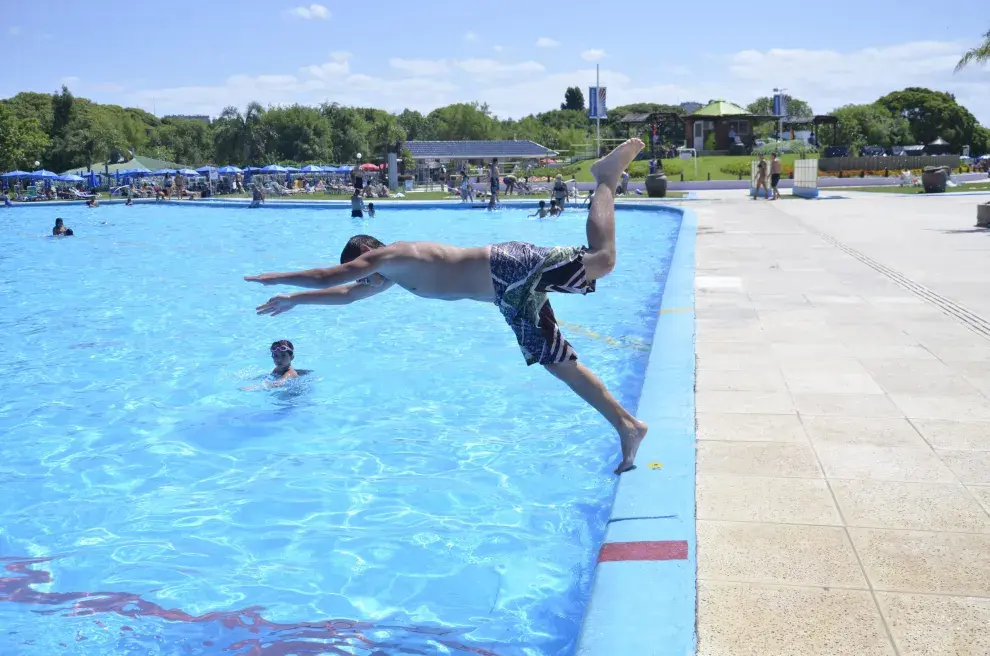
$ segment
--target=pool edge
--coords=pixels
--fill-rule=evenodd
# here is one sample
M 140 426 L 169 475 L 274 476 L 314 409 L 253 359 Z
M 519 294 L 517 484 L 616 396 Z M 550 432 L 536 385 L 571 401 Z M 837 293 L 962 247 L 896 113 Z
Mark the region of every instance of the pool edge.
M 690 655 L 696 652 L 697 567 L 695 529 L 695 336 L 694 267 L 698 217 L 688 209 L 665 207 L 662 211 L 680 211 L 681 222 L 664 290 L 653 343 L 648 364 L 639 401 L 638 417 L 649 423 L 652 429 L 637 455 L 638 468 L 619 477 L 605 538 L 598 558 L 576 650 L 576 656 L 611 656 L 617 654 L 655 655 Z M 652 204 L 642 209 L 660 209 Z

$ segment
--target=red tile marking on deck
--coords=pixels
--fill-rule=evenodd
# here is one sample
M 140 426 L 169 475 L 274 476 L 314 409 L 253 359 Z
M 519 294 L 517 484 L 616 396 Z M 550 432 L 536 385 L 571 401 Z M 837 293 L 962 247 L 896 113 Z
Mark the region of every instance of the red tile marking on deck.
M 688 556 L 688 545 L 686 541 L 643 541 L 639 542 L 616 542 L 603 544 L 597 562 L 628 561 L 652 561 L 675 560 L 686 560 Z

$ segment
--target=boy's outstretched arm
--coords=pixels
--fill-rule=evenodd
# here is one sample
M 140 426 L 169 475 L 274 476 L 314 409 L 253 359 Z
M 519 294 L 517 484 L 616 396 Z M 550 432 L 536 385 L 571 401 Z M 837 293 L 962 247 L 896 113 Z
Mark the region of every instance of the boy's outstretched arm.
M 391 287 L 394 283 L 387 280 L 380 286 L 373 286 L 361 283 L 355 283 L 318 290 L 288 294 L 281 294 L 273 297 L 264 304 L 256 308 L 257 314 L 275 316 L 285 312 L 300 304 L 331 305 L 344 305 L 368 298 L 382 292 Z
M 323 289 L 351 282 L 378 272 L 382 264 L 386 262 L 392 254 L 392 250 L 389 246 L 370 251 L 347 263 L 327 268 L 318 268 L 294 272 L 276 273 L 266 273 L 255 276 L 245 276 L 244 281 L 259 282 L 266 285 L 287 285 L 319 289 Z

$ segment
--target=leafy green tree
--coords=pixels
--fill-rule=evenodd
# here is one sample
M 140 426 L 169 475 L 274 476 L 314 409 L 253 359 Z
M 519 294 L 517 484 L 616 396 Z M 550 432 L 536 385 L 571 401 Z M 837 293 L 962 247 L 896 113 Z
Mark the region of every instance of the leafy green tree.
M 835 142 L 829 145 L 843 145 L 857 148 L 867 145 L 873 145 L 887 147 L 910 144 L 913 140 L 908 122 L 902 117 L 894 115 L 882 105 L 874 103 L 861 105 L 847 105 L 836 110 L 831 114 L 838 119 Z M 825 139 L 830 142 L 831 130 L 826 131 Z
M 984 65 L 990 62 L 990 30 L 983 34 L 983 42 L 966 52 L 957 64 L 954 72 L 958 72 L 970 65 Z
M 492 116 L 487 104 L 471 103 L 458 103 L 439 108 L 430 113 L 429 117 L 433 119 L 437 127 L 437 138 L 441 140 L 483 140 L 498 139 L 500 135 L 500 126 Z
M 331 122 L 316 108 L 297 105 L 271 108 L 264 114 L 264 122 L 271 137 L 268 146 L 269 153 L 277 159 L 284 161 L 303 162 L 329 162 L 332 156 Z
M 379 157 L 385 158 L 388 150 L 398 142 L 405 141 L 406 133 L 397 118 L 389 113 L 378 117 L 376 121 L 372 124 L 368 134 L 369 145 L 372 153 Z
M 406 138 L 411 141 L 435 140 L 436 126 L 431 119 L 417 111 L 406 109 L 398 116 L 398 121 L 401 126 L 406 132 Z
M 791 117 L 810 117 L 815 115 L 810 104 L 803 100 L 785 94 L 784 96 L 787 106 L 787 115 Z M 766 96 L 757 99 L 746 106 L 747 111 L 753 114 L 766 115 L 773 115 L 773 101 L 772 97 Z
M 954 95 L 918 87 L 912 87 L 891 93 L 879 99 L 877 103 L 895 115 L 903 117 L 908 121 L 915 143 L 928 144 L 940 137 L 952 145 L 958 151 L 962 145 L 972 144 L 978 124 L 975 118 L 968 110 L 957 103 Z
M 34 170 L 34 161 L 39 161 L 49 144 L 49 137 L 43 130 L 38 120 L 34 118 L 18 118 L 15 111 L 5 104 L 0 103 L 0 171 L 8 171 L 17 169 Z
M 65 142 L 65 153 L 71 162 L 68 168 L 76 166 L 87 166 L 106 163 L 112 151 L 124 148 L 125 140 L 118 127 L 98 112 L 85 111 L 74 116 L 66 127 Z
M 364 154 L 369 152 L 367 133 L 370 127 L 359 112 L 353 108 L 342 106 L 337 103 L 325 104 L 321 108 L 321 112 L 330 121 L 332 142 L 333 161 L 340 164 L 355 161 L 357 152 Z
M 572 87 L 568 87 L 565 92 L 565 99 L 559 108 L 562 110 L 571 110 L 583 112 L 585 109 L 585 101 L 583 93 L 580 87 L 576 86 Z

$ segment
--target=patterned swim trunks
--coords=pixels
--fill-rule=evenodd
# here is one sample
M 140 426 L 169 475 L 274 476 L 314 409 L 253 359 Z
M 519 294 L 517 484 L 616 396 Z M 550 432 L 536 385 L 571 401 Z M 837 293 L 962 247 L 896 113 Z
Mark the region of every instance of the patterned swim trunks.
M 538 247 L 524 242 L 507 242 L 491 246 L 491 273 L 495 291 L 495 302 L 506 321 L 513 330 L 528 365 L 537 364 L 554 364 L 577 359 L 577 354 L 561 333 L 548 298 L 547 292 L 586 294 L 595 290 L 595 281 L 587 281 L 583 258 L 587 250 L 583 247 Z

